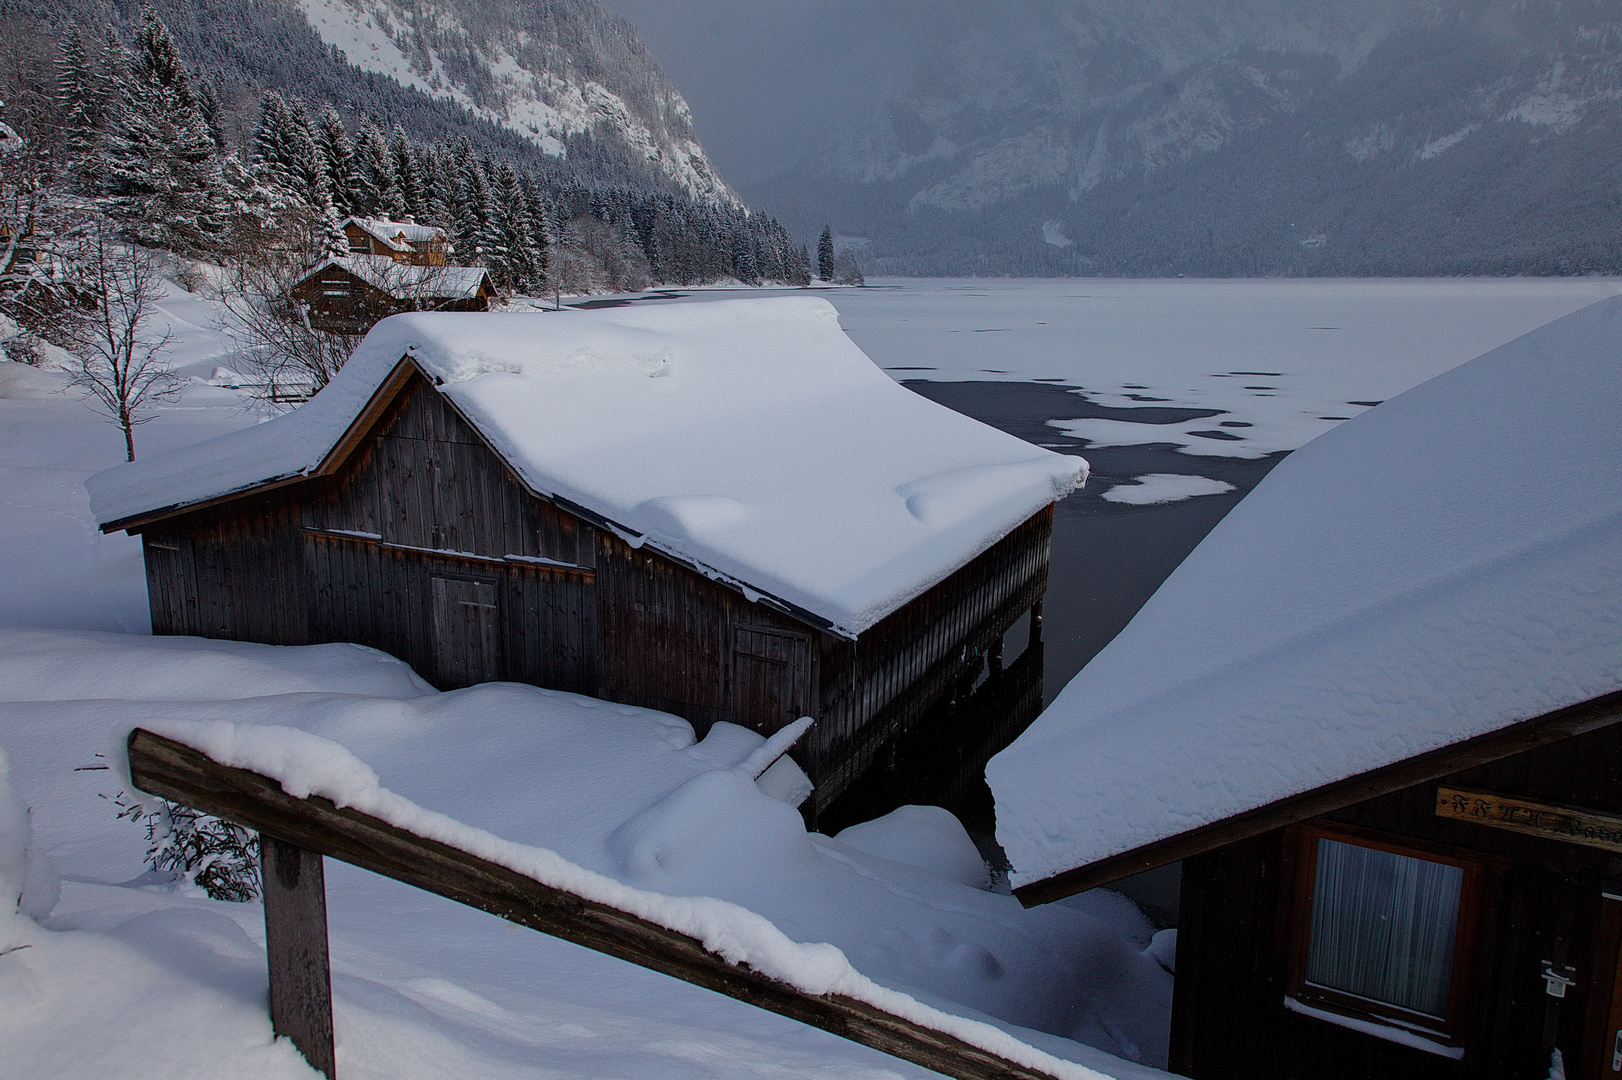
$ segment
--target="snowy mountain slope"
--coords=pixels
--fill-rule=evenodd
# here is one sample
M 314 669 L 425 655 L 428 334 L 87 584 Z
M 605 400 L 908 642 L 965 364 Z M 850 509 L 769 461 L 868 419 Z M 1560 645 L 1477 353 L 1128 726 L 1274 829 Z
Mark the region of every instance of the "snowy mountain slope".
M 515 130 L 555 157 L 565 156 L 568 137 L 587 133 L 623 143 L 628 154 L 671 179 L 696 198 L 728 205 L 739 201 L 712 166 L 692 130 L 690 110 L 628 25 L 592 0 L 569 0 L 541 5 L 481 5 L 468 0 L 377 0 L 297 0 L 298 6 L 325 43 L 342 51 L 350 62 L 435 97 L 449 99 L 498 124 Z
M 1585 204 L 1615 191 L 1615 174 L 1592 163 L 1613 151 L 1622 101 L 1622 21 L 1612 5 L 1394 0 L 1307 6 L 1297 0 L 1237 0 L 1220 8 L 1193 0 L 1017 0 L 994 13 L 967 1 L 932 5 L 922 37 L 893 28 L 902 61 L 866 117 L 793 171 L 749 189 L 750 198 L 804 226 L 827 215 L 873 240 L 869 269 L 961 272 L 966 247 L 985 260 L 989 244 L 940 222 L 986 218 L 984 233 L 1012 235 L 987 271 L 1098 272 L 1549 272 L 1561 266 L 1491 266 L 1493 255 L 1518 251 L 1493 235 L 1498 222 L 1555 198 Z M 1419 227 L 1438 235 L 1453 218 L 1454 252 L 1432 253 L 1439 265 L 1398 265 L 1400 253 L 1381 252 L 1377 205 L 1392 199 L 1419 203 Z M 1189 267 L 1130 251 L 1166 241 L 1156 230 L 1196 229 L 1199 242 L 1214 219 L 1216 257 L 1197 254 Z M 1591 223 L 1576 219 L 1555 230 L 1538 252 L 1576 249 Z M 1101 235 L 1097 221 L 1140 213 L 1129 238 Z M 1261 186 L 1291 189 L 1290 198 L 1246 196 Z M 1373 243 L 1376 265 L 1348 265 Z M 1616 261 L 1611 228 L 1597 258 Z M 1233 184 L 1248 164 L 1257 178 Z

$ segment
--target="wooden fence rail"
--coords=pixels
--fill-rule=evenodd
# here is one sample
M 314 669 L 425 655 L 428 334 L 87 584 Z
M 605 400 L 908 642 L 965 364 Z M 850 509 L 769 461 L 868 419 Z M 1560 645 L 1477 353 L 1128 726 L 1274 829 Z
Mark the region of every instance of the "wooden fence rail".
M 617 909 L 541 883 L 512 870 L 319 797 L 293 798 L 271 777 L 217 763 L 193 748 L 138 728 L 127 740 L 131 777 L 141 790 L 257 830 L 261 835 L 271 1014 L 275 1033 L 289 1036 L 314 1068 L 335 1077 L 322 856 L 329 856 L 435 893 L 523 925 L 687 981 L 962 1080 L 1053 1080 L 1049 1075 L 846 996 L 809 994 L 709 952 L 695 939 Z

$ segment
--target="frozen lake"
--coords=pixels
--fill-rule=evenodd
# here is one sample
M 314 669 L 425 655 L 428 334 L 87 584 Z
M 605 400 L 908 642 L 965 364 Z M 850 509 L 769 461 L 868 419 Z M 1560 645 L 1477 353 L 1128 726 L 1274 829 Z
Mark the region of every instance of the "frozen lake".
M 1367 408 L 1554 319 L 1622 291 L 1622 279 L 1169 280 L 1057 279 L 873 279 L 865 289 L 817 289 L 837 307 L 846 331 L 881 367 L 922 394 L 1032 441 L 1088 458 L 1094 469 L 1089 487 L 1059 505 L 1046 616 L 1045 698 L 1051 698 L 1123 625 L 1192 547 L 1282 455 Z M 674 302 L 703 301 L 727 290 L 661 294 Z

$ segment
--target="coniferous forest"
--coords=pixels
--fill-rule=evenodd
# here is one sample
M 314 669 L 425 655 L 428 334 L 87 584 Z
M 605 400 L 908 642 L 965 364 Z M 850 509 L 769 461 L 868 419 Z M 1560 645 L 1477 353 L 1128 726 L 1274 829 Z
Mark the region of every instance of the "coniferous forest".
M 357 70 L 293 21 L 298 12 L 270 13 L 251 2 L 220 5 L 212 33 L 194 10 L 187 35 L 211 55 L 200 64 L 153 9 L 55 25 L 44 14 L 0 15 L 0 116 L 22 145 L 0 158 L 0 254 L 0 306 L 24 323 L 53 306 L 40 301 L 42 254 L 60 250 L 59 237 L 111 226 L 124 241 L 221 263 L 296 246 L 307 259 L 345 252 L 339 223 L 351 213 L 444 227 L 452 241 L 452 263 L 487 268 L 497 289 L 518 294 L 620 290 L 721 281 L 805 283 L 810 278 L 809 256 L 778 223 L 727 198 L 699 198 L 627 154 L 611 140 L 580 132 L 559 157 L 454 105 Z M 247 65 L 250 15 L 255 29 L 300 39 L 278 54 L 275 41 L 259 43 L 259 69 Z M 242 96 L 256 82 L 300 86 L 301 94 L 266 88 L 247 106 Z M 265 64 L 295 62 L 299 71 L 265 71 Z

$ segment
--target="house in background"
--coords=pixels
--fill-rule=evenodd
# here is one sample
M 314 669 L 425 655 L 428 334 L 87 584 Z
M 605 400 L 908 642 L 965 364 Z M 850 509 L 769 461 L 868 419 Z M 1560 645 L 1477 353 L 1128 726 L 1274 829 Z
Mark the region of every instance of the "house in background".
M 1609 299 L 1549 325 L 1384 403 L 1291 454 L 1211 533 L 1125 629 L 987 770 L 1017 896 L 1031 905 L 1183 859 L 1169 1067 L 1197 1079 L 1622 1077 L 1622 439 L 1622 299 Z
M 1085 462 L 1041 449 L 942 407 L 894 383 L 851 343 L 824 300 L 781 298 L 549 313 L 407 314 L 379 323 L 332 382 L 306 405 L 276 420 L 96 476 L 89 483 L 101 527 L 142 535 L 154 631 L 285 644 L 356 641 L 397 655 L 442 689 L 510 679 L 673 712 L 703 731 L 725 720 L 768 734 L 807 714 L 818 721 L 794 755 L 816 785 L 807 812 L 827 806 L 886 743 L 961 679 L 1045 593 L 1053 503 L 1085 476 Z
M 439 227 L 419 224 L 411 220 L 399 221 L 358 216 L 351 216 L 342 221 L 341 226 L 347 238 L 351 255 L 382 257 L 395 261 L 424 266 L 446 266 L 451 245 L 446 231 Z
M 408 311 L 486 311 L 495 289 L 485 268 L 419 264 L 366 255 L 329 258 L 306 273 L 289 288 L 289 298 L 308 312 L 311 325 L 316 329 L 361 333 L 386 316 Z

